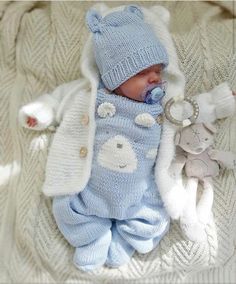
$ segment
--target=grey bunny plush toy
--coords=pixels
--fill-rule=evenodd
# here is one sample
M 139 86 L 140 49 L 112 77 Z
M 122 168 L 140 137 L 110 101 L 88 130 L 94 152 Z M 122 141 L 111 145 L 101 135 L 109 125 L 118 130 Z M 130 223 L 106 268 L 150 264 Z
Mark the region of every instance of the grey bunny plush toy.
M 200 124 L 194 124 L 184 128 L 177 132 L 175 138 L 175 144 L 180 147 L 179 151 L 174 162 L 179 168 L 179 172 L 184 171 L 187 178 L 186 195 L 186 203 L 180 218 L 180 225 L 185 236 L 192 241 L 205 241 L 206 237 L 205 226 L 209 223 L 212 212 L 213 198 L 213 187 L 212 178 L 218 176 L 220 167 L 226 167 L 230 169 L 236 169 L 236 153 L 221 151 L 213 149 L 214 134 L 216 133 L 216 128 L 210 124 Z M 197 192 L 199 183 L 201 183 L 203 190 L 197 203 Z

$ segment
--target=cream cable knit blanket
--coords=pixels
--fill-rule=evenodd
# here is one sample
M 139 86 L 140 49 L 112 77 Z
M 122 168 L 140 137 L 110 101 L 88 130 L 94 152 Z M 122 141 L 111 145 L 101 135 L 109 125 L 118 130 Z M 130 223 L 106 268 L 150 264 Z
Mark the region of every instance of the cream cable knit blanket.
M 204 283 L 208 282 L 219 283 L 236 282 L 235 268 L 236 264 L 235 243 L 236 200 L 235 175 L 232 171 L 225 171 L 214 181 L 215 193 L 214 212 L 216 229 L 209 225 L 208 232 L 208 244 L 202 245 L 183 240 L 178 223 L 173 221 L 170 231 L 160 244 L 158 249 L 147 255 L 136 255 L 128 266 L 114 270 L 105 268 L 97 272 L 85 274 L 75 269 L 71 262 L 73 251 L 60 234 L 51 213 L 51 201 L 44 196 L 41 191 L 48 148 L 51 136 L 50 132 L 30 132 L 17 126 L 17 116 L 19 107 L 35 99 L 40 95 L 63 83 L 77 79 L 79 72 L 79 61 L 82 48 L 88 34 L 84 22 L 84 13 L 94 3 L 86 2 L 23 2 L 11 3 L 7 2 L 0 2 L 0 68 L 1 72 L 0 113 L 1 132 L 0 137 L 0 266 L 0 282 L 36 282 L 40 283 L 53 282 L 106 283 L 115 282 L 156 283 L 185 282 Z M 215 4 L 203 2 L 198 3 L 180 2 L 162 2 L 168 8 L 172 17 L 170 28 L 177 50 L 181 67 L 186 77 L 186 90 L 189 95 L 206 91 L 223 81 L 228 81 L 232 88 L 236 89 L 236 61 L 233 22 L 233 15 Z M 219 130 L 216 147 L 225 150 L 236 151 L 236 117 L 218 121 L 217 125 Z M 122 2 L 110 2 L 108 6 L 119 6 Z M 140 2 L 140 4 L 148 7 L 152 3 Z

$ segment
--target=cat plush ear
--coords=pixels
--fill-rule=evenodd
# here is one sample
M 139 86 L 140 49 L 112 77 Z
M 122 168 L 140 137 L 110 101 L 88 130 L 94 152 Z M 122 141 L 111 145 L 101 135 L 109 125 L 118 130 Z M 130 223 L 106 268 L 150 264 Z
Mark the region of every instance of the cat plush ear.
M 87 25 L 91 31 L 91 32 L 96 33 L 96 32 L 100 32 L 100 23 L 102 19 L 102 16 L 96 11 L 91 9 L 87 12 L 86 17 L 86 21 Z
M 125 7 L 124 11 L 125 11 L 136 14 L 139 18 L 144 19 L 144 17 L 143 13 L 141 9 L 138 5 L 130 5 L 126 7 Z
M 216 134 L 217 130 L 215 126 L 213 124 L 209 123 L 203 123 L 203 126 L 209 131 L 214 134 L 215 132 Z

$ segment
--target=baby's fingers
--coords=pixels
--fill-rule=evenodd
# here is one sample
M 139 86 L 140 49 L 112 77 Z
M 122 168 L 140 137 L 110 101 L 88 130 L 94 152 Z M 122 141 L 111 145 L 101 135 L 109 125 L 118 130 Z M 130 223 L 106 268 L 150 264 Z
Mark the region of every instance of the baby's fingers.
M 37 124 L 37 119 L 32 117 L 28 117 L 27 120 L 27 125 L 30 127 L 35 127 Z

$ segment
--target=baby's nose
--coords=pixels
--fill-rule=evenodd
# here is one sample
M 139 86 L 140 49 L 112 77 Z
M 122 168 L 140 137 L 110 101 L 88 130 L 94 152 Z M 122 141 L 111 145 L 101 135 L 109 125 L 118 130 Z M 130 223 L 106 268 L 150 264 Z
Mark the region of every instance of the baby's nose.
M 158 74 L 155 72 L 150 72 L 149 75 L 148 81 L 150 84 L 155 83 L 159 83 L 161 81 L 160 74 Z

